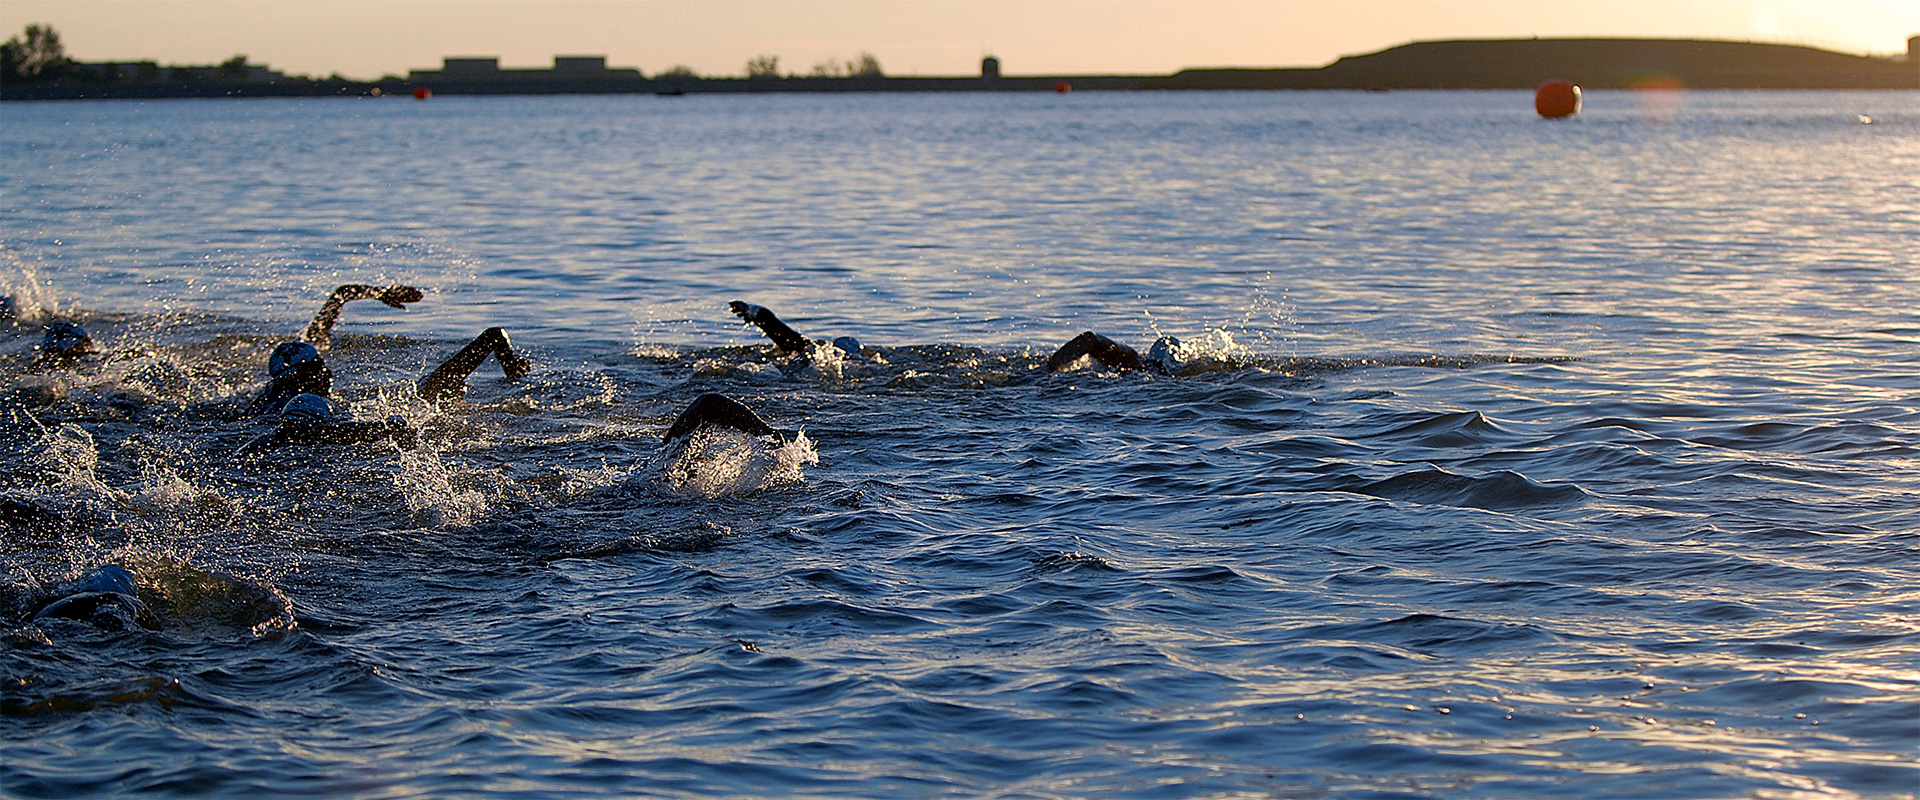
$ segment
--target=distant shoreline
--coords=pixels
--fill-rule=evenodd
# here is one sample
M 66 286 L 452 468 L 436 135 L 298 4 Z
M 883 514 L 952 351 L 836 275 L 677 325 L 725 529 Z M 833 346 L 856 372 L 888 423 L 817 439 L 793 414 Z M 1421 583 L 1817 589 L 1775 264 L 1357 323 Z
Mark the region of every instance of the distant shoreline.
M 1421 41 L 1347 58 L 1316 68 L 1198 68 L 1167 75 L 1102 75 L 895 77 L 643 77 L 635 70 L 607 70 L 585 74 L 552 70 L 500 70 L 482 74 L 417 71 L 407 79 L 369 81 L 282 79 L 264 82 L 67 82 L 0 85 L 0 101 L 241 97 L 410 96 L 419 88 L 438 95 L 697 94 L 883 92 L 1048 92 L 1052 91 L 1530 89 L 1549 79 L 1568 79 L 1588 89 L 1669 88 L 1708 89 L 1920 89 L 1920 37 L 1914 37 L 1905 58 L 1848 55 L 1804 46 L 1715 40 L 1663 39 L 1529 39 Z

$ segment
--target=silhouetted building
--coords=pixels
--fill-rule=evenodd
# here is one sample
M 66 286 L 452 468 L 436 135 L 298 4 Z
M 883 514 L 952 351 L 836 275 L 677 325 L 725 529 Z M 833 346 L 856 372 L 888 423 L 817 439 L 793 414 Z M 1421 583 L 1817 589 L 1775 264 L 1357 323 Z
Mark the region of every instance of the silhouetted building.
M 441 77 L 452 79 L 467 79 L 496 77 L 500 70 L 498 57 L 448 57 L 443 59 L 443 68 L 440 72 Z M 419 74 L 420 71 L 413 71 L 410 75 Z
M 553 68 L 500 68 L 498 57 L 445 57 L 441 70 L 410 70 L 408 82 L 433 84 L 452 83 L 489 83 L 598 80 L 615 79 L 638 81 L 642 76 L 637 68 L 608 68 L 605 56 L 555 56 Z
M 556 76 L 580 76 L 597 75 L 608 71 L 605 56 L 555 56 L 553 71 Z
M 998 79 L 1001 75 L 1000 60 L 993 56 L 988 56 L 982 59 L 981 70 L 981 77 L 987 80 Z
M 267 84 L 284 79 L 285 74 L 264 65 L 248 64 L 237 60 L 223 65 L 179 65 L 161 66 L 154 61 L 131 62 L 82 62 L 74 64 L 71 71 L 74 80 L 86 82 L 117 83 L 200 82 L 220 83 Z

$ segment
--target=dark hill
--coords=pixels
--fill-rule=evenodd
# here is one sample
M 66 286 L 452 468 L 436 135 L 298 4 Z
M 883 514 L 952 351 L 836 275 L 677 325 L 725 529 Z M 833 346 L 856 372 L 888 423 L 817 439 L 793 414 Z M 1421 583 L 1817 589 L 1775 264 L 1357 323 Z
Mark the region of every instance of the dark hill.
M 1651 84 L 1695 88 L 1810 89 L 1920 88 L 1920 64 L 1890 58 L 1849 55 L 1802 46 L 1707 40 L 1629 39 L 1529 39 L 1521 40 L 1458 40 L 1417 42 L 1363 55 L 1344 57 L 1321 69 L 1188 69 L 1171 77 L 1166 88 L 1265 88 L 1425 89 L 1436 88 L 1496 89 L 1531 88 L 1549 79 L 1564 78 L 1589 89 L 1618 89 Z

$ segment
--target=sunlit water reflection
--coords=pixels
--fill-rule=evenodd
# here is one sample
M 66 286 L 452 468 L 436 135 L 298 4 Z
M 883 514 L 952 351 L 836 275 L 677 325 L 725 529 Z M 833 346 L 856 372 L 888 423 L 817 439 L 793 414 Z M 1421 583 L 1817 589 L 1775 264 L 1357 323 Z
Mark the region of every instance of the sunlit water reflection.
M 1522 92 L 557 98 L 8 104 L 0 128 L 0 274 L 28 322 L 0 340 L 10 384 L 4 410 L 0 791 L 16 796 L 193 795 L 1452 796 L 1912 796 L 1920 747 L 1920 313 L 1920 97 L 1913 93 L 1591 93 L 1581 118 L 1539 121 Z M 428 298 L 407 311 L 354 303 L 327 358 L 356 414 L 420 425 L 424 447 L 321 448 L 233 458 L 261 429 L 206 410 L 260 385 L 266 356 L 337 283 L 414 283 Z M 132 567 L 163 629 L 129 634 L 24 618 L 55 582 L 106 561 Z M 1176 379 L 1037 369 L 1055 345 L 1088 328 L 1139 347 L 1170 333 L 1219 368 Z M 412 380 L 487 325 L 506 326 L 539 366 L 518 384 L 483 366 L 466 400 L 435 409 L 412 396 Z M 708 390 L 734 395 L 798 438 L 780 445 L 722 433 L 664 451 L 659 436 L 686 402 Z M 725 310 L 732 298 L 767 304 L 813 337 L 857 336 L 866 353 L 795 369 Z M 111 356 L 71 372 L 22 375 L 45 318 L 83 322 Z

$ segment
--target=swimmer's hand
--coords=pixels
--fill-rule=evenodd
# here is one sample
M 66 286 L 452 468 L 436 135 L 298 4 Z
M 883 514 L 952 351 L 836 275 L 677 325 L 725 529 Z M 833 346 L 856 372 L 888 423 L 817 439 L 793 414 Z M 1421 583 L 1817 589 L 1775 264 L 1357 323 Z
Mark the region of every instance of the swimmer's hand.
M 395 285 L 382 288 L 376 298 L 386 305 L 395 308 L 405 310 L 407 303 L 421 302 L 425 296 L 418 288 L 402 285 Z
M 745 321 L 760 328 L 779 350 L 786 353 L 806 353 L 813 349 L 812 343 L 805 337 L 784 323 L 770 310 L 764 307 L 736 300 L 729 303 L 729 309 Z
M 736 300 L 729 303 L 729 309 L 746 323 L 757 323 L 763 321 L 764 316 L 770 314 L 766 308 Z
M 301 339 L 312 344 L 317 348 L 324 349 L 330 346 L 332 329 L 346 303 L 366 299 L 376 299 L 388 306 L 405 310 L 406 303 L 419 302 L 425 297 L 419 289 L 410 286 L 400 285 L 377 287 L 358 284 L 345 284 L 336 288 L 323 303 L 313 319 L 301 335 Z

